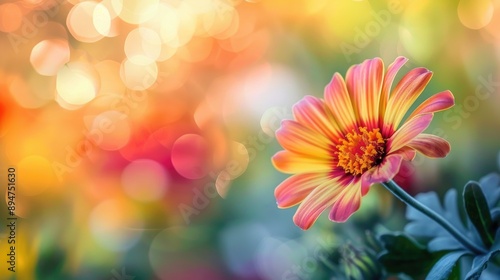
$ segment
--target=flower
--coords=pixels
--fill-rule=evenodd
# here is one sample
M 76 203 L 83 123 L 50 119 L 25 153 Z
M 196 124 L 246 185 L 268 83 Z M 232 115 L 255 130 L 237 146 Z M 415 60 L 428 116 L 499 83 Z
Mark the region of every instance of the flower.
M 276 133 L 277 140 L 284 149 L 273 156 L 272 162 L 279 171 L 293 175 L 281 183 L 275 190 L 278 208 L 287 208 L 301 203 L 293 218 L 295 224 L 304 230 L 310 228 L 324 210 L 330 207 L 329 219 L 335 222 L 344 222 L 360 207 L 361 199 L 368 192 L 371 185 L 389 181 L 397 174 L 403 161 L 410 161 L 415 157 L 416 151 L 433 158 L 446 156 L 450 150 L 449 142 L 437 136 L 422 133 L 429 125 L 435 112 L 447 109 L 454 105 L 454 95 L 448 90 L 433 95 L 417 107 L 401 126 L 402 120 L 431 79 L 432 72 L 425 68 L 416 68 L 407 73 L 391 91 L 396 74 L 408 59 L 399 56 L 385 71 L 381 58 L 366 60 L 361 64 L 352 66 L 347 72 L 345 81 L 339 73 L 335 73 L 330 83 L 325 87 L 324 99 L 307 96 L 294 105 L 293 110 L 294 120 L 284 120 Z

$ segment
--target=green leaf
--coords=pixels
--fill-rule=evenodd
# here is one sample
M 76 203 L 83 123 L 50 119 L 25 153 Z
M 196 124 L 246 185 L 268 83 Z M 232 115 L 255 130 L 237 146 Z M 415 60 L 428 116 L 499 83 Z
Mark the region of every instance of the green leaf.
M 425 279 L 434 280 L 444 280 L 453 279 L 449 276 L 451 276 L 455 266 L 460 257 L 467 253 L 465 251 L 457 251 L 449 253 L 443 256 L 434 266 Z
M 475 257 L 473 261 L 473 264 L 471 269 L 468 274 L 467 274 L 465 279 L 468 280 L 474 280 L 479 279 L 480 276 L 483 270 L 486 269 L 488 263 L 491 258 L 495 257 L 498 253 L 498 251 L 492 251 L 485 255 Z
M 442 252 L 431 253 L 427 251 L 426 247 L 420 244 L 413 238 L 403 233 L 390 233 L 379 236 L 379 238 L 383 245 L 385 250 L 379 254 L 378 258 L 389 273 L 404 273 L 413 277 L 416 278 L 423 275 L 430 270 L 434 263 L 440 259 L 445 254 Z
M 492 230 L 492 221 L 490 211 L 485 197 L 479 184 L 471 181 L 465 186 L 463 195 L 465 208 L 468 215 L 472 223 L 477 230 L 484 244 L 487 248 L 491 247 L 494 241 Z
M 405 232 L 412 236 L 430 240 L 430 242 L 427 249 L 431 252 L 444 251 L 449 251 L 463 248 L 463 245 L 456 240 L 449 232 L 426 215 L 412 207 L 407 207 L 406 214 L 406 218 L 410 221 L 405 227 Z M 464 233 L 468 231 L 462 222 L 460 214 L 461 210 L 458 204 L 458 195 L 456 189 L 451 189 L 446 192 L 442 206 L 438 196 L 435 192 L 421 193 L 415 196 L 415 199 L 446 219 L 459 231 Z M 447 242 L 443 242 L 444 238 L 446 238 Z
M 473 261 L 472 266 L 465 278 L 467 280 L 475 280 L 480 278 L 482 272 L 487 268 L 489 261 L 497 256 L 500 252 L 500 231 L 498 231 L 495 240 L 496 240 L 492 247 L 488 253 L 484 255 L 476 256 Z

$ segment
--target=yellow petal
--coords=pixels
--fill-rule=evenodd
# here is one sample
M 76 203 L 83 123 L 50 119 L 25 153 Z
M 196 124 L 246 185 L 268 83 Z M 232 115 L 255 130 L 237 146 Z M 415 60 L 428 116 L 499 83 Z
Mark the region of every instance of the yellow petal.
M 313 190 L 321 184 L 329 180 L 326 173 L 306 173 L 304 174 L 300 174 L 294 175 L 288 178 L 279 185 L 276 188 L 274 193 L 276 198 L 277 202 L 279 208 L 286 208 L 291 207 L 303 201 Z
M 354 110 L 359 119 L 358 120 L 359 125 L 372 129 L 378 127 L 379 117 L 379 102 L 384 74 L 384 66 L 382 61 L 379 57 L 374 59 L 366 60 L 362 63 L 354 66 L 349 69 L 346 75 L 347 88 L 350 95 Z
M 284 151 L 280 151 L 273 156 L 272 161 L 275 168 L 282 172 L 290 174 L 302 173 L 327 172 L 331 170 L 332 166 L 332 161 L 321 158 L 316 158 L 300 154 L 297 154 L 286 150 Z
M 383 135 L 391 135 L 398 127 L 402 119 L 416 99 L 417 99 L 428 83 L 432 76 L 432 72 L 424 68 L 415 68 L 403 77 L 396 87 L 389 99 L 384 119 Z
M 304 200 L 300 205 L 295 214 L 293 218 L 295 224 L 301 228 L 301 229 L 306 230 L 310 228 L 324 210 L 332 205 L 344 188 L 335 180 L 330 180 L 325 182 L 313 190 Z
M 396 151 L 405 146 L 419 134 L 425 130 L 429 125 L 433 118 L 433 114 L 425 114 L 416 116 L 408 121 L 389 138 L 386 145 L 387 145 L 386 152 L 390 153 Z
M 310 96 L 305 96 L 304 98 L 295 105 L 294 104 L 293 110 L 294 116 L 298 123 L 310 128 L 315 131 L 329 138 L 334 141 L 339 138 L 344 136 L 343 135 L 333 116 L 331 111 L 326 105 L 324 101 L 316 97 Z
M 382 122 L 385 114 L 387 105 L 390 95 L 390 93 L 394 79 L 402 66 L 409 60 L 405 57 L 399 56 L 401 57 L 396 58 L 394 62 L 389 66 L 386 72 L 383 83 L 379 103 L 379 115 L 381 119 L 380 121 Z
M 331 111 L 339 127 L 342 131 L 344 135 L 351 131 L 358 126 L 356 120 L 356 116 L 354 112 L 353 105 L 344 81 L 342 77 L 339 73 L 335 73 L 331 81 L 325 88 L 325 97 L 326 103 Z
M 294 121 L 288 120 L 284 120 L 281 125 L 281 126 L 276 132 L 276 136 L 278 141 L 284 149 L 291 151 L 298 154 L 302 154 L 314 157 L 319 157 L 328 159 L 331 155 L 330 150 L 332 146 L 331 141 L 324 136 Z
M 432 113 L 444 110 L 450 108 L 454 105 L 454 97 L 452 93 L 448 90 L 441 92 L 436 94 L 432 96 L 419 105 L 408 118 L 409 119 L 419 114 Z

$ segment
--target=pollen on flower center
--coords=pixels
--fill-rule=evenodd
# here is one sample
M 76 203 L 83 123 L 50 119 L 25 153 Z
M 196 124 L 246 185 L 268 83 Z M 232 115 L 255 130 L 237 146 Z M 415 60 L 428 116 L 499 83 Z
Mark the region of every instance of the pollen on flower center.
M 370 131 L 365 127 L 360 127 L 356 130 L 354 130 L 346 135 L 345 138 L 340 141 L 340 144 L 336 145 L 337 150 L 338 162 L 337 166 L 342 167 L 345 171 L 347 173 L 354 175 L 359 175 L 381 162 L 385 151 L 385 142 L 378 128 L 373 129 Z

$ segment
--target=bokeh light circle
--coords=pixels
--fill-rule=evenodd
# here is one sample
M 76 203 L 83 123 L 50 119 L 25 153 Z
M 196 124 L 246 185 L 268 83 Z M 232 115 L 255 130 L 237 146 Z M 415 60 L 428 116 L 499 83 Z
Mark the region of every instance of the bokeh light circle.
M 56 75 L 60 68 L 70 60 L 70 51 L 69 46 L 67 41 L 55 39 L 49 40 L 43 40 L 33 47 L 30 57 L 31 64 L 36 71 L 41 75 L 50 76 Z
M 112 0 L 112 5 L 115 11 L 119 11 L 119 17 L 124 21 L 131 24 L 139 24 L 144 22 L 148 20 L 153 17 L 158 7 L 160 0 Z
M 227 38 L 235 33 L 239 25 L 239 21 L 238 14 L 233 6 L 223 1 L 205 1 L 206 6 L 204 11 L 199 15 L 199 20 L 202 28 L 198 28 L 204 33 L 202 35 L 218 37 L 219 39 Z M 198 1 L 192 1 L 192 6 L 194 6 L 200 2 Z M 230 29 L 230 33 L 225 31 Z
M 124 200 L 114 199 L 109 199 L 96 206 L 92 211 L 89 218 L 89 223 L 90 229 L 94 238 L 103 247 L 115 251 L 125 251 L 135 244 L 139 240 L 142 231 L 140 230 L 143 226 L 143 223 L 135 209 Z
M 248 166 L 249 162 L 249 154 L 247 148 L 242 144 L 233 140 L 229 148 L 230 149 L 231 157 L 230 161 L 226 165 L 226 171 L 228 171 L 231 180 L 235 179 L 243 174 L 246 170 Z
M 16 30 L 20 27 L 22 23 L 23 15 L 21 10 L 17 4 L 13 3 L 6 3 L 1 5 L 0 6 L 0 31 L 8 33 Z
M 126 55 L 129 60 L 135 64 L 140 65 L 147 65 L 152 63 L 157 60 L 160 55 L 162 47 L 162 43 L 159 35 L 153 30 L 146 28 L 136 28 L 129 33 L 125 41 L 124 49 Z
M 174 55 L 177 51 L 177 47 L 167 44 L 175 40 L 176 40 L 179 27 L 179 18 L 176 13 L 176 9 L 170 5 L 162 1 L 158 6 L 156 12 L 153 17 L 144 23 L 139 26 L 141 26 L 155 31 L 161 40 L 161 50 L 159 55 L 156 60 L 159 61 L 164 61 L 168 59 Z
M 168 27 L 169 22 L 161 31 L 162 37 L 165 43 L 173 48 L 177 48 L 185 45 L 191 40 L 195 33 L 197 25 L 197 18 L 192 10 L 192 6 L 182 1 L 175 11 L 176 18 L 172 18 L 171 22 L 176 22 L 178 28 L 174 30 L 174 26 Z M 170 40 L 167 40 L 170 36 L 174 37 Z
M 96 96 L 99 86 L 97 74 L 90 64 L 78 62 L 67 63 L 65 67 L 61 68 L 57 74 L 56 87 L 58 95 L 63 101 L 71 105 L 81 106 L 91 101 Z
M 208 174 L 208 168 L 206 162 L 208 150 L 208 143 L 204 138 L 196 134 L 185 134 L 177 139 L 172 146 L 172 153 L 171 158 L 173 166 L 178 173 L 184 177 L 190 179 L 200 179 Z
M 275 132 L 281 126 L 281 121 L 287 118 L 292 118 L 291 110 L 286 109 L 277 106 L 273 106 L 265 111 L 261 118 L 260 123 L 262 131 L 270 137 L 275 137 Z
M 120 69 L 120 76 L 127 88 L 134 90 L 144 90 L 149 88 L 156 82 L 158 75 L 158 68 L 155 62 L 145 65 L 136 64 L 128 59 L 125 59 L 122 63 Z
M 139 26 L 149 28 L 158 32 L 161 38 L 164 43 L 175 39 L 176 38 L 179 25 L 179 19 L 176 13 L 176 9 L 170 5 L 162 1 L 158 6 L 156 11 L 152 18 L 145 22 Z
M 163 42 L 169 42 L 176 39 L 179 27 L 179 18 L 177 15 L 175 10 L 165 5 L 162 5 L 160 10 L 159 10 L 162 14 L 159 13 L 160 19 L 160 32 Z
M 98 3 L 92 1 L 88 1 L 79 3 L 72 7 L 68 14 L 66 22 L 68 29 L 74 38 L 78 40 L 78 41 L 90 43 L 95 42 L 103 38 L 105 36 L 99 32 L 94 24 L 94 13 L 96 6 L 97 8 Z
M 104 36 L 110 36 L 112 18 L 110 13 L 108 9 L 104 4 L 100 3 L 95 6 L 93 13 L 93 24 L 95 28 L 98 33 Z
M 228 192 L 231 185 L 231 177 L 228 171 L 226 170 L 222 170 L 218 175 L 215 183 L 216 189 L 219 195 L 224 198 L 226 197 Z
M 145 159 L 130 162 L 124 169 L 121 176 L 121 180 L 124 191 L 131 197 L 139 201 L 148 202 L 162 199 L 167 190 L 169 178 L 167 173 L 161 164 L 153 160 Z
M 458 5 L 457 12 L 461 23 L 466 27 L 470 29 L 480 29 L 486 26 L 491 20 L 493 16 L 494 10 L 494 6 L 493 1 L 489 0 L 461 0 Z
M 224 198 L 226 197 L 230 186 L 232 181 L 242 175 L 246 170 L 250 161 L 250 156 L 246 146 L 236 141 L 232 141 L 228 148 L 229 148 L 230 158 L 226 163 L 222 171 L 217 175 L 215 183 L 216 189 L 220 196 Z

